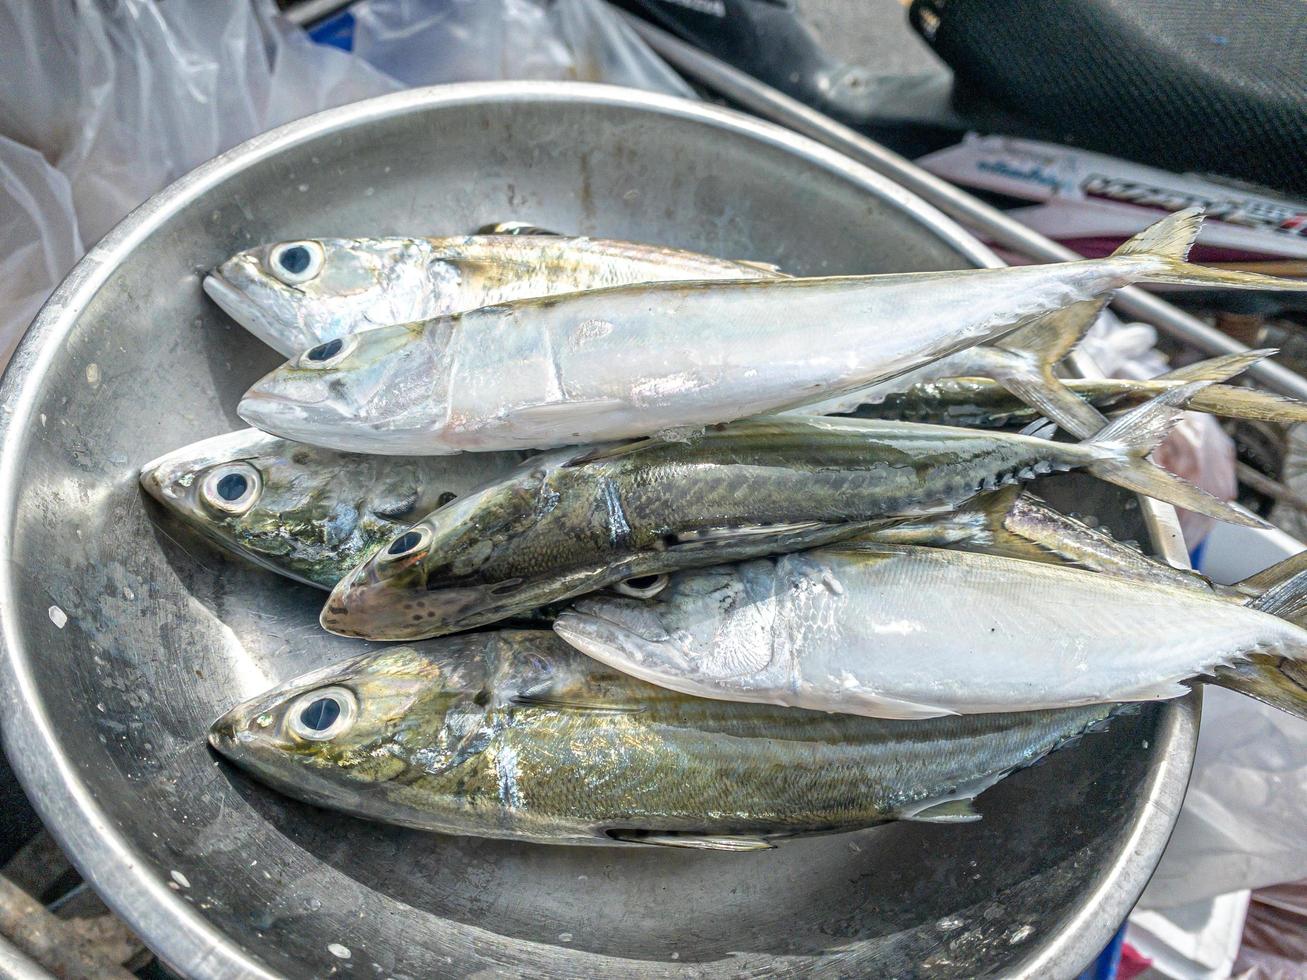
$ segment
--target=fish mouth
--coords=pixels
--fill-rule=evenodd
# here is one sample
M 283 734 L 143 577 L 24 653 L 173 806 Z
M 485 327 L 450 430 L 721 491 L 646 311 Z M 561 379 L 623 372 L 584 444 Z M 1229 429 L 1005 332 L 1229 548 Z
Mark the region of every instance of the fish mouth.
M 204 291 L 225 313 L 264 343 L 289 358 L 299 352 L 289 345 L 283 335 L 285 331 L 242 291 L 218 273 L 214 272 L 205 276 L 202 285 Z
M 621 612 L 633 612 L 637 616 L 642 612 L 607 608 L 603 602 L 585 601 L 560 614 L 554 621 L 553 630 L 570 645 L 596 660 L 623 670 L 649 662 L 680 661 L 679 666 L 688 666 L 675 649 L 670 636 L 659 626 L 651 630 L 637 628 L 620 616 Z
M 262 388 L 257 385 L 245 393 L 238 404 L 237 413 L 242 420 L 260 430 L 283 438 L 315 445 L 339 448 L 329 438 L 332 423 L 345 418 L 338 412 L 328 410 L 326 394 L 319 400 L 306 400 Z

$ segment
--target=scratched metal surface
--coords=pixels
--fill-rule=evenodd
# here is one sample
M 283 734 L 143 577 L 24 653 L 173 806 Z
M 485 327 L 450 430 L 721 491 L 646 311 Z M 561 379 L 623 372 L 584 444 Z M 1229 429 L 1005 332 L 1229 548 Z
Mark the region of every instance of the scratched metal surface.
M 1134 902 L 1168 837 L 1193 754 L 1195 700 L 1146 709 L 982 796 L 983 822 L 954 828 L 905 824 L 789 843 L 764 854 L 561 848 L 422 834 L 356 821 L 283 799 L 216 761 L 204 743 L 206 724 L 229 705 L 292 675 L 362 648 L 317 629 L 319 593 L 223 557 L 167 520 L 137 492 L 136 467 L 163 451 L 240 426 L 233 409 L 242 390 L 279 359 L 223 317 L 201 294 L 199 274 L 235 251 L 262 241 L 317 235 L 457 233 L 510 217 L 572 232 L 664 243 L 776 263 L 797 274 L 948 268 L 992 260 L 953 224 L 863 169 L 795 135 L 718 109 L 601 86 L 507 84 L 412 91 L 328 113 L 264 136 L 207 165 L 143 206 L 81 262 L 42 314 L 7 372 L 0 398 L 0 628 L 3 632 L 3 732 L 16 769 L 49 826 L 102 896 L 180 973 L 199 976 L 466 976 L 491 971 L 538 976 L 1071 975 L 1099 948 Z M 1130 536 L 1145 536 L 1134 502 L 1084 482 L 1059 491 Z

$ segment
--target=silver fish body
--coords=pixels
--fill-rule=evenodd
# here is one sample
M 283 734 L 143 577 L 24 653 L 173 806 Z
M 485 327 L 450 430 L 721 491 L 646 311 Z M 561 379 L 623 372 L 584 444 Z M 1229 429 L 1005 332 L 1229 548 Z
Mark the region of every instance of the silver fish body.
M 226 312 L 270 346 L 288 356 L 351 333 L 439 317 L 519 299 L 642 282 L 784 277 L 776 268 L 753 262 L 724 260 L 681 249 L 611 240 L 554 236 L 493 234 L 439 238 L 330 238 L 283 242 L 247 250 L 226 261 L 205 279 L 204 289 Z
M 688 697 L 643 683 L 579 655 L 548 632 L 500 631 L 465 635 L 408 647 L 389 647 L 291 681 L 226 713 L 210 730 L 215 749 L 271 786 L 299 799 L 370 819 L 433 831 L 557 844 L 611 845 L 637 843 L 735 850 L 764 849 L 773 838 L 856 829 L 893 819 L 975 819 L 966 801 L 1013 770 L 1033 763 L 1065 742 L 1103 724 L 1111 712 L 1104 708 L 898 723 Z
M 618 439 L 742 418 L 795 407 L 883 381 L 963 349 L 1004 337 L 1077 304 L 1093 304 L 1130 282 L 1170 282 L 1250 288 L 1307 289 L 1307 283 L 1188 265 L 1183 259 L 1202 218 L 1195 210 L 1169 216 L 1105 259 L 1006 269 L 758 281 L 668 282 L 610 288 L 483 307 L 460 315 L 364 332 L 308 350 L 254 385 L 238 407 L 243 419 L 269 432 L 337 449 L 405 455 L 543 447 Z M 1067 410 L 1085 414 L 1088 406 L 1068 393 Z
M 1039 709 L 1103 702 L 1167 699 L 1187 692 L 1185 681 L 1258 660 L 1287 661 L 1304 674 L 1307 631 L 1284 619 L 1200 592 L 1027 561 L 937 549 L 859 544 L 676 574 L 656 600 L 586 598 L 556 620 L 555 631 L 584 652 L 634 676 L 690 694 L 892 718 L 912 718 Z M 1295 698 L 1307 704 L 1300 686 Z
M 250 428 L 200 441 L 145 464 L 139 478 L 144 489 L 182 521 L 222 547 L 284 576 L 324 589 L 331 589 L 338 580 L 415 520 L 484 483 L 513 471 L 526 453 L 480 454 L 456 460 L 445 457 L 375 457 L 344 453 L 294 443 Z

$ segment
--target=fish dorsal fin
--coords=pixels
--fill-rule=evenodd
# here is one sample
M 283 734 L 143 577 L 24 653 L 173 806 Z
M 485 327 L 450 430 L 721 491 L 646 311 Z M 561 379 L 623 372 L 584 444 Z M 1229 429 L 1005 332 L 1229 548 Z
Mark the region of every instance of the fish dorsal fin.
M 616 830 L 607 832 L 610 838 L 625 842 L 670 847 L 740 852 L 760 851 L 773 849 L 775 845 L 760 837 L 740 835 L 704 835 L 675 832 L 656 832 L 632 830 Z
M 962 798 L 945 801 L 928 806 L 923 809 L 901 815 L 899 819 L 916 822 L 950 824 L 974 822 L 981 819 L 981 814 L 975 809 L 973 798 Z

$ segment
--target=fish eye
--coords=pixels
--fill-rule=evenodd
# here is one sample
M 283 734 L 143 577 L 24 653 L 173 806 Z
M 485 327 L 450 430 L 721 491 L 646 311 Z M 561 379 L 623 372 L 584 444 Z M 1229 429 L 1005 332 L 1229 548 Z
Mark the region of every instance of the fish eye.
M 205 477 L 200 488 L 200 497 L 205 505 L 225 515 L 240 516 L 249 511 L 261 493 L 261 476 L 256 468 L 246 462 L 235 462 L 215 467 Z
M 415 527 L 395 538 L 385 550 L 384 555 L 386 559 L 395 559 L 408 557 L 423 549 L 428 545 L 430 538 L 430 532 L 424 527 Z
M 351 727 L 357 715 L 357 700 L 352 692 L 342 687 L 329 687 L 307 693 L 299 698 L 291 705 L 287 717 L 288 726 L 293 734 L 304 739 L 316 741 L 328 740 L 342 733 Z
M 278 244 L 268 252 L 268 265 L 270 273 L 286 285 L 297 285 L 312 280 L 321 272 L 324 260 L 324 253 L 321 245 L 317 241 L 306 240 Z
M 330 367 L 337 363 L 353 350 L 355 342 L 352 338 L 336 338 L 312 348 L 302 354 L 298 363 L 300 367 Z
M 668 575 L 664 574 L 632 577 L 616 584 L 613 589 L 620 594 L 636 598 L 646 599 L 655 597 L 663 591 L 668 585 L 670 580 Z

